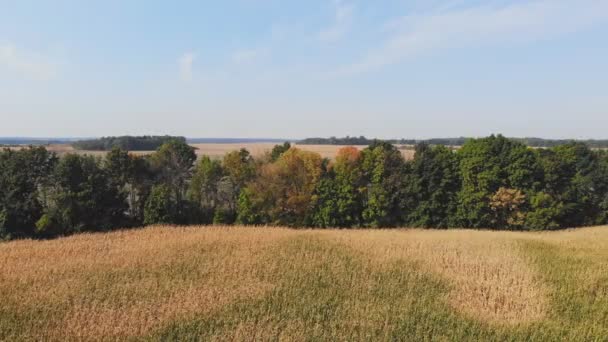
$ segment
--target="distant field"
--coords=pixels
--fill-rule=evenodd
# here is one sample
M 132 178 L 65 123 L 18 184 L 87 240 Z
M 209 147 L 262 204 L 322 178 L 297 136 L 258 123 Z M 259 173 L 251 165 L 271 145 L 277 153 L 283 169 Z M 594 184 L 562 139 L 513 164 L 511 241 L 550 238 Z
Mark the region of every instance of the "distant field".
M 191 145 L 197 148 L 197 154 L 220 158 L 229 152 L 245 148 L 251 152 L 254 157 L 260 156 L 267 152 L 271 151 L 276 144 L 270 143 L 245 143 L 243 144 L 193 144 Z M 318 153 L 325 158 L 334 158 L 338 150 L 345 146 L 325 145 L 301 145 L 291 144 L 301 149 Z M 358 146 L 359 150 L 365 148 L 365 146 Z
M 154 227 L 145 229 L 101 234 L 88 234 L 50 241 L 20 241 L 0 243 L 0 340 L 109 340 L 124 339 L 165 340 L 326 340 L 330 341 L 377 340 L 471 340 L 543 340 L 600 341 L 608 337 L 608 226 L 548 233 L 522 233 L 457 230 L 439 231 L 407 230 L 291 230 L 279 228 L 199 227 L 182 228 Z
M 190 145 L 197 148 L 197 156 L 206 155 L 215 158 L 222 158 L 226 153 L 244 148 L 250 151 L 254 157 L 258 157 L 271 150 L 277 144 L 271 143 L 237 143 L 233 144 L 229 143 L 207 143 L 203 144 L 192 144 Z M 344 147 L 339 145 L 295 145 L 297 148 L 318 153 L 325 158 L 334 158 L 338 150 Z M 87 151 L 75 150 L 71 145 L 65 144 L 53 144 L 46 147 L 51 151 L 53 151 L 59 154 L 72 153 L 96 155 L 103 156 L 107 152 L 99 151 Z M 399 146 L 402 153 L 406 159 L 411 159 L 414 155 L 413 147 L 409 146 Z M 143 155 L 153 153 L 153 151 L 138 151 L 132 153 Z M 356 146 L 357 148 L 362 149 L 367 146 Z

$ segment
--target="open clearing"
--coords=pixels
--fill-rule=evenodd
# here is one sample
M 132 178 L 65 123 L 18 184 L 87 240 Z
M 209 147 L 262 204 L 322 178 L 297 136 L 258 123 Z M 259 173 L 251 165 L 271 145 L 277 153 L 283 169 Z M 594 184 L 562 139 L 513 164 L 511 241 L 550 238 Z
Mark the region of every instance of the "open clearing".
M 164 340 L 414 340 L 601 340 L 608 336 L 608 226 L 555 232 L 527 233 L 456 230 L 441 231 L 409 230 L 295 230 L 279 228 L 211 227 L 153 227 L 144 229 L 101 234 L 87 234 L 49 241 L 15 241 L 0 244 L 0 340 L 108 340 L 123 339 Z

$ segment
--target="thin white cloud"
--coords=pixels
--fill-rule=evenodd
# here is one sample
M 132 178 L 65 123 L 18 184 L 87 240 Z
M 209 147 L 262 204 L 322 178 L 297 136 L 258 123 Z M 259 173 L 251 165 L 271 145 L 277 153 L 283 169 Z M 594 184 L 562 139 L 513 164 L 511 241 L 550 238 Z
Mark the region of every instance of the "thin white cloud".
M 467 8 L 446 6 L 441 10 L 429 13 L 405 16 L 388 24 L 389 36 L 383 44 L 358 61 L 339 70 L 337 74 L 349 74 L 363 72 L 399 62 L 413 56 L 438 50 L 471 46 L 521 43 L 532 42 L 582 30 L 596 24 L 608 21 L 608 0 L 534 0 L 513 3 L 506 5 L 486 4 Z
M 16 73 L 28 78 L 38 80 L 49 80 L 56 76 L 57 71 L 57 67 L 40 55 L 23 51 L 11 44 L 0 45 L 0 71 L 4 70 L 10 72 Z
M 351 27 L 353 19 L 354 11 L 354 6 L 346 3 L 342 0 L 333 0 L 333 4 L 335 12 L 334 22 L 332 26 L 323 30 L 319 34 L 319 39 L 324 42 L 334 42 L 340 39 L 347 34 Z
M 236 64 L 248 64 L 253 63 L 264 57 L 268 56 L 271 52 L 265 48 L 255 48 L 253 49 L 247 49 L 239 50 L 233 53 L 232 57 L 232 61 Z
M 187 52 L 182 55 L 178 60 L 179 71 L 180 77 L 183 81 L 188 81 L 192 80 L 193 76 L 193 64 L 196 58 L 196 54 L 191 52 Z

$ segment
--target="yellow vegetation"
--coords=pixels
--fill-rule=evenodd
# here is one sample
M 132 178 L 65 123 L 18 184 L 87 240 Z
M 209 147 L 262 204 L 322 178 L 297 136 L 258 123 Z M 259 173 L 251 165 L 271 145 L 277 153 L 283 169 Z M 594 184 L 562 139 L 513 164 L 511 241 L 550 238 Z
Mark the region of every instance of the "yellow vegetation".
M 435 273 L 447 280 L 451 286 L 451 290 L 445 299 L 456 309 L 481 320 L 502 323 L 530 322 L 541 319 L 544 315 L 545 289 L 532 268 L 518 251 L 517 239 L 522 235 L 504 232 L 486 232 L 461 230 L 439 231 L 427 231 L 415 230 L 393 231 L 361 231 L 348 234 L 330 233 L 331 236 L 373 257 L 376 264 L 385 265 L 394 260 L 408 260 L 418 262 L 420 270 Z
M 294 230 L 279 228 L 210 227 L 154 227 L 106 234 L 87 234 L 49 241 L 15 241 L 0 244 L 0 339 L 40 339 L 49 340 L 148 337 L 171 326 L 196 319 L 222 319 L 223 324 L 214 338 L 304 339 L 311 335 L 328 338 L 349 339 L 354 336 L 390 339 L 411 312 L 403 310 L 419 301 L 431 302 L 435 311 L 446 305 L 445 317 L 462 317 L 486 326 L 494 333 L 544 323 L 548 333 L 560 328 L 555 316 L 560 304 L 560 291 L 572 291 L 585 301 L 593 297 L 593 315 L 605 315 L 608 296 L 608 228 L 601 227 L 549 233 L 523 233 L 456 230 L 442 231 L 408 230 Z M 437 297 L 431 291 L 422 299 L 429 278 L 446 284 Z M 334 325 L 326 326 L 328 319 L 305 313 L 314 309 L 331 314 Z M 574 260 L 585 264 L 571 268 L 570 276 L 558 274 Z M 551 264 L 557 256 L 548 257 L 554 250 L 569 261 Z M 555 274 L 543 273 L 542 262 L 556 269 Z M 608 328 L 600 320 L 593 327 L 601 332 Z M 412 327 L 411 336 L 428 336 Z M 314 287 L 304 294 L 298 284 Z M 334 304 L 318 308 L 315 300 Z M 565 311 L 576 302 L 564 302 Z

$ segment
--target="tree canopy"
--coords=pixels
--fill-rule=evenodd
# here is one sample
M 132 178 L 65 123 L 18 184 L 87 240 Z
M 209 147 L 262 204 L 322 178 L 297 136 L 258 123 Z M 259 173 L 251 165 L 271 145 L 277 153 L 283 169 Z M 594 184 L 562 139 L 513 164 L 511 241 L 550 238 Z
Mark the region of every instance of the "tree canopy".
M 164 136 L 120 136 L 118 137 L 103 137 L 98 139 L 82 140 L 74 142 L 71 145 L 76 149 L 81 150 L 104 151 L 109 151 L 115 148 L 131 151 L 153 151 L 155 150 L 165 143 L 174 140 L 178 140 L 184 143 L 187 141 L 184 137 Z
M 193 149 L 182 140 L 168 140 L 149 156 L 137 156 L 115 147 L 102 158 L 84 155 L 70 154 L 59 157 L 42 147 L 0 151 L 0 238 L 52 237 L 87 231 L 100 231 L 151 224 L 245 224 L 332 228 L 380 227 L 467 228 L 522 230 L 547 230 L 608 223 L 608 152 L 595 150 L 584 144 L 573 142 L 546 149 L 531 149 L 521 142 L 499 136 L 468 140 L 458 151 L 439 145 L 417 144 L 413 160 L 405 160 L 395 146 L 385 141 L 375 141 L 361 151 L 354 147 L 342 147 L 333 160 L 323 159 L 320 155 L 295 148 L 288 143 L 276 146 L 271 152 L 257 160 L 245 149 L 228 153 L 220 160 L 204 156 L 197 159 Z

